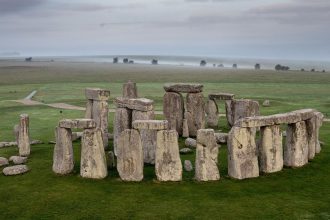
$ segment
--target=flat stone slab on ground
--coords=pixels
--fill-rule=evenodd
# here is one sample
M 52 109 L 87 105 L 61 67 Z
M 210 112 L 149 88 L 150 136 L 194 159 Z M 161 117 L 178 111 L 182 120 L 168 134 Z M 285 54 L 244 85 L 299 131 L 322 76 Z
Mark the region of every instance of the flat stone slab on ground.
M 209 99 L 214 100 L 230 100 L 234 99 L 235 94 L 234 96 L 234 94 L 226 93 L 212 93 L 208 95 Z
M 190 160 L 185 160 L 184 163 L 184 167 L 185 171 L 190 172 L 193 170 L 193 166 Z
M 96 122 L 92 119 L 64 119 L 59 122 L 59 127 L 63 128 L 74 129 L 86 129 L 95 128 L 96 126 Z
M 133 121 L 133 125 L 132 123 L 134 129 L 143 130 L 141 129 L 152 130 L 164 130 L 168 129 L 168 121 L 166 120 L 137 120 Z
M 179 152 L 182 154 L 188 154 L 193 152 L 193 150 L 189 148 L 182 148 L 182 150 L 181 148 Z
M 86 88 L 85 91 L 85 95 L 87 99 L 101 101 L 107 101 L 109 99 L 110 95 L 110 92 L 111 91 L 98 88 Z
M 140 98 L 130 99 L 121 97 L 117 97 L 116 99 L 115 97 L 115 103 L 118 109 L 119 108 L 126 108 L 134 110 L 143 111 L 151 111 L 155 108 L 153 107 L 154 101 L 149 99 L 144 98 Z
M 3 169 L 3 174 L 7 176 L 17 175 L 25 173 L 29 171 L 29 168 L 25 165 L 17 165 L 13 166 L 7 167 Z
M 198 84 L 182 83 L 177 83 L 173 84 L 165 84 L 164 87 L 165 91 L 168 92 L 186 93 L 198 93 L 203 91 L 203 86 L 202 84 Z
M 0 157 L 0 167 L 3 166 L 10 164 L 9 163 L 8 159 L 3 157 Z
M 26 163 L 28 159 L 27 157 L 15 156 L 11 156 L 9 159 L 9 161 L 15 163 L 13 164 L 18 165 Z

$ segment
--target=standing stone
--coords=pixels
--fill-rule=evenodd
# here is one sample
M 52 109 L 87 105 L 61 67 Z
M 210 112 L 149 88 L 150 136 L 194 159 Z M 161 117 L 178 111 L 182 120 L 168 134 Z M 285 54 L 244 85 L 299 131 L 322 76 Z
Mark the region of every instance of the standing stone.
M 289 124 L 287 128 L 287 132 L 286 145 L 284 151 L 284 164 L 285 166 L 294 167 L 299 167 L 303 166 L 308 163 L 308 145 L 307 134 L 306 123 L 303 121 L 293 124 Z
M 232 116 L 233 114 L 231 106 L 232 106 L 232 100 L 226 100 L 225 103 L 226 116 L 228 124 L 229 126 L 230 124 L 230 126 L 234 124 Z
M 186 118 L 184 118 L 183 121 L 183 128 L 182 137 L 187 138 L 189 137 L 189 133 L 188 122 Z
M 215 137 L 213 129 L 200 129 L 197 133 L 197 146 L 196 150 L 195 173 L 195 179 L 198 181 L 214 181 L 220 179 L 220 174 L 218 168 L 218 148 Z
M 155 163 L 155 154 L 156 146 L 157 130 L 151 130 L 141 129 L 140 132 L 141 140 L 143 148 L 144 156 L 144 163 L 153 164 Z M 132 115 L 132 123 L 136 120 L 153 120 L 155 116 L 153 111 L 142 112 L 142 111 L 133 110 Z
M 114 151 L 110 151 L 106 152 L 106 154 L 107 164 L 108 168 L 112 168 L 116 167 L 115 156 L 113 152 Z
M 98 101 L 94 100 L 93 102 L 92 117 L 96 123 L 98 128 L 100 128 L 102 133 L 102 138 L 104 147 L 107 147 L 108 145 L 108 117 L 109 109 L 108 102 L 106 101 Z
M 317 141 L 318 142 L 316 138 L 317 133 L 316 128 L 317 119 L 316 117 L 312 117 L 311 119 L 305 121 L 306 125 L 307 132 L 308 150 L 308 159 L 311 160 L 315 157 L 317 145 Z
M 193 170 L 193 166 L 190 160 L 185 160 L 184 163 L 184 168 L 187 172 L 191 172 Z
M 114 139 L 113 143 L 114 147 L 114 153 L 117 157 L 117 153 L 118 139 L 121 133 L 122 132 L 126 129 L 130 129 L 131 128 L 132 120 L 132 110 L 130 110 L 126 108 L 117 108 L 115 112 L 114 119 Z
M 85 129 L 83 133 L 81 144 L 81 154 L 80 171 L 80 175 L 84 178 L 103 179 L 108 175 L 107 168 L 107 163 L 104 148 L 102 137 L 102 133 L 100 128 L 93 129 Z
M 233 127 L 229 133 L 228 140 L 228 173 L 231 178 L 241 179 L 257 177 L 259 176 L 258 156 L 255 140 L 255 128 L 247 128 Z
M 143 153 L 142 144 L 139 132 L 133 129 L 127 129 L 121 133 L 118 139 L 117 154 L 117 168 L 120 178 L 124 181 L 141 181 L 143 178 L 143 168 L 144 164 L 143 159 Z
M 315 152 L 316 154 L 320 153 L 321 149 L 321 145 L 319 139 L 319 133 L 320 127 L 321 127 L 323 122 L 324 116 L 321 112 L 317 112 L 316 114 L 315 112 L 316 118 L 316 138 L 317 142 Z
M 259 103 L 256 101 L 244 99 L 240 99 L 242 100 L 236 100 L 226 101 L 226 111 L 228 122 L 230 126 L 233 126 L 236 121 L 242 118 L 248 117 L 259 116 Z
M 137 88 L 136 83 L 129 81 L 128 82 L 123 84 L 123 97 L 126 98 L 137 98 L 138 96 L 137 92 Z
M 19 130 L 18 141 L 19 155 L 22 156 L 29 156 L 30 154 L 30 147 L 29 128 L 29 116 L 26 114 L 22 114 L 21 116 L 20 114 L 20 119 Z
M 86 106 L 85 117 L 87 119 L 92 119 L 92 114 L 93 104 L 93 100 L 87 100 Z
M 207 102 L 206 109 L 207 119 L 206 117 L 207 125 L 210 127 L 216 127 L 218 126 L 219 116 L 219 112 L 217 104 L 214 100 L 210 100 L 210 98 Z
M 261 137 L 259 145 L 259 159 L 260 171 L 266 173 L 271 173 L 280 171 L 283 167 L 283 154 L 282 137 L 282 133 L 279 125 L 272 125 L 274 126 L 261 127 L 260 134 Z
M 55 133 L 56 143 L 54 148 L 53 159 L 53 166 L 52 168 L 54 173 L 65 175 L 63 174 L 68 174 L 72 172 L 74 167 L 74 159 L 73 152 L 72 139 L 71 141 L 72 134 L 71 129 L 56 127 L 55 129 Z
M 186 98 L 187 102 L 186 101 L 187 110 L 187 118 L 189 131 L 189 135 L 194 138 L 197 134 L 197 130 L 206 128 L 205 127 L 205 107 L 204 98 L 202 93 L 188 93 Z
M 182 181 L 182 166 L 179 152 L 178 139 L 178 133 L 174 130 L 163 130 L 157 132 L 157 143 L 155 163 L 155 168 L 156 174 L 158 181 Z
M 197 141 L 195 139 L 191 138 L 187 138 L 185 141 L 185 146 L 191 148 L 196 148 L 197 146 Z
M 163 98 L 163 110 L 165 119 L 168 121 L 170 130 L 176 130 L 180 136 L 183 134 L 183 128 L 184 108 L 184 100 L 181 94 L 180 93 L 170 92 L 166 92 Z
M 14 131 L 15 140 L 18 144 L 19 134 L 19 125 L 15 125 L 14 128 L 13 133 Z

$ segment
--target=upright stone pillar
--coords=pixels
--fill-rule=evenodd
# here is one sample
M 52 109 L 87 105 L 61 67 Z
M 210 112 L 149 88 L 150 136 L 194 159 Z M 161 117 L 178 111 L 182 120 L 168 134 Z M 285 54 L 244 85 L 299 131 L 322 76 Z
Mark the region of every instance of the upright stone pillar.
M 115 114 L 114 117 L 114 139 L 113 143 L 114 147 L 114 153 L 117 157 L 117 153 L 118 139 L 121 133 L 122 132 L 127 129 L 129 129 L 131 128 L 132 120 L 132 110 L 125 108 L 116 108 Z
M 172 130 L 176 130 L 180 136 L 183 132 L 183 127 L 184 107 L 184 100 L 181 94 L 180 93 L 172 92 L 166 92 L 163 98 L 163 110 L 165 119 L 169 122 L 169 129 Z
M 205 127 L 205 108 L 204 97 L 202 93 L 188 93 L 186 98 L 187 102 L 186 101 L 187 110 L 186 108 L 187 114 L 187 119 L 189 131 L 189 135 L 192 137 L 196 137 L 197 133 L 197 130 L 206 128 Z
M 317 134 L 316 127 L 317 123 L 317 119 L 316 117 L 312 117 L 311 119 L 305 121 L 306 125 L 307 132 L 308 150 L 308 159 L 310 160 L 314 159 L 316 152 L 317 144 L 318 140 L 316 138 Z
M 182 165 L 179 152 L 178 139 L 178 133 L 174 130 L 163 130 L 157 132 L 157 146 L 156 151 L 155 168 L 157 179 L 160 181 L 182 181 Z
M 307 133 L 306 124 L 303 120 L 294 124 L 289 124 L 286 132 L 287 136 L 286 141 L 286 145 L 284 151 L 284 164 L 285 166 L 294 167 L 299 167 L 303 166 L 308 163 L 308 146 Z
M 123 84 L 123 97 L 126 98 L 137 98 L 138 96 L 137 92 L 137 88 L 136 83 L 132 82 L 129 80 L 128 82 Z
M 238 179 L 242 179 L 249 178 L 258 177 L 259 175 L 258 155 L 255 140 L 255 128 L 247 128 L 233 127 L 229 133 L 228 140 L 228 173 L 230 177 Z
M 319 139 L 319 131 L 323 123 L 324 116 L 321 112 L 317 112 L 316 114 L 315 112 L 316 118 L 316 140 L 317 140 L 315 152 L 316 154 L 320 153 L 321 149 L 321 147 Z
M 209 99 L 207 102 L 206 109 L 207 119 L 206 117 L 207 125 L 210 127 L 217 127 L 218 125 L 219 117 L 219 113 L 217 103 L 213 100 Z
M 261 127 L 260 133 L 259 152 L 259 159 L 260 171 L 266 173 L 271 173 L 280 171 L 283 167 L 283 154 L 282 137 L 282 133 L 279 125 L 275 125 L 271 126 Z
M 248 117 L 259 116 L 259 103 L 256 101 L 246 99 L 243 99 L 239 100 L 234 100 L 226 101 L 226 111 L 228 122 L 230 126 L 233 126 L 236 121 L 242 118 Z
M 92 119 L 93 104 L 93 100 L 89 100 L 88 98 L 86 105 L 86 107 L 85 118 L 88 119 Z
M 195 172 L 195 179 L 199 181 L 214 181 L 220 179 L 220 174 L 218 168 L 218 147 L 214 133 L 214 129 L 200 129 L 197 133 L 197 147 L 196 151 Z
M 108 175 L 106 158 L 104 149 L 102 137 L 102 133 L 100 128 L 93 129 L 85 129 L 83 133 L 81 144 L 81 154 L 80 175 L 84 178 L 103 179 Z
M 20 120 L 18 137 L 18 141 L 19 155 L 22 156 L 29 156 L 30 154 L 30 147 L 29 128 L 29 117 L 27 114 L 23 114 L 21 115 L 20 116 Z
M 73 152 L 72 139 L 71 141 L 72 134 L 71 129 L 65 128 L 56 127 L 55 129 L 55 133 L 56 143 L 54 148 L 53 161 L 53 166 L 52 168 L 55 173 L 63 175 L 68 174 L 72 172 L 74 168 L 74 159 Z
M 140 135 L 138 131 L 133 129 L 127 129 L 121 133 L 118 140 L 117 153 L 117 168 L 120 178 L 124 181 L 141 181 L 143 178 L 143 168 L 144 164 L 143 159 L 143 152 L 141 140 Z

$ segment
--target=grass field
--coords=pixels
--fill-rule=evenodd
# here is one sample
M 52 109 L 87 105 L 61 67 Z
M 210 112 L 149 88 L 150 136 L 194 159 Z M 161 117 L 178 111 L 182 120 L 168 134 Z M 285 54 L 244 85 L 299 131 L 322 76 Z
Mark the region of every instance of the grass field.
M 222 180 L 216 182 L 198 183 L 193 180 L 193 173 L 184 172 L 183 182 L 177 183 L 160 183 L 155 180 L 154 167 L 146 166 L 144 171 L 145 179 L 140 183 L 125 183 L 120 180 L 116 170 L 110 170 L 107 178 L 99 181 L 83 179 L 79 176 L 80 142 L 75 142 L 75 171 L 71 176 L 56 176 L 51 169 L 52 163 L 53 145 L 45 144 L 33 146 L 31 155 L 28 162 L 31 171 L 25 175 L 12 177 L 0 176 L 0 219 L 330 219 L 330 123 L 324 123 L 320 135 L 322 141 L 326 143 L 321 153 L 305 167 L 298 169 L 287 169 L 271 175 L 262 175 L 258 178 L 240 181 L 231 179 L 227 176 L 227 154 L 225 144 L 221 147 L 219 155 L 219 166 Z M 59 119 L 83 117 L 84 113 L 80 111 L 54 109 L 46 106 L 26 106 L 9 100 L 22 99 L 34 90 L 39 90 L 33 99 L 47 103 L 62 102 L 81 106 L 85 106 L 84 87 L 98 87 L 110 89 L 112 98 L 120 96 L 122 83 L 130 79 L 138 83 L 139 96 L 154 99 L 157 111 L 162 109 L 163 84 L 167 82 L 196 82 L 204 84 L 204 95 L 213 92 L 230 92 L 236 94 L 236 98 L 251 98 L 261 102 L 266 99 L 271 100 L 271 107 L 265 108 L 261 107 L 261 111 L 264 115 L 305 108 L 316 108 L 330 118 L 330 73 L 257 71 L 249 70 L 222 70 L 210 68 L 197 68 L 166 66 L 122 65 L 81 63 L 46 63 L 0 62 L 0 141 L 14 140 L 12 129 L 18 121 L 19 114 L 27 112 L 30 116 L 30 130 L 32 139 L 41 139 L 46 143 L 54 138 L 54 129 Z M 17 148 L 0 148 L 0 156 L 8 157 L 17 154 Z M 223 118 L 219 124 L 219 129 L 225 131 L 229 130 Z M 108 130 L 112 131 L 113 113 L 109 114 L 110 126 Z M 194 153 L 180 158 L 194 160 Z M 183 139 L 180 139 L 180 147 L 183 147 Z

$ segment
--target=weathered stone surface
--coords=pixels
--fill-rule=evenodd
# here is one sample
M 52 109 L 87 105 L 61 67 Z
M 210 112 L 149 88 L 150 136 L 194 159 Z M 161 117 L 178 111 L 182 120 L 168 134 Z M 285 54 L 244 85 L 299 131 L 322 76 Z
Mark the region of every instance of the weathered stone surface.
M 39 140 L 31 140 L 30 142 L 30 146 L 31 145 L 43 144 L 43 141 Z
M 63 174 L 68 174 L 72 172 L 74 167 L 74 159 L 72 141 L 71 139 L 72 135 L 71 129 L 56 127 L 55 132 L 56 143 L 54 148 L 53 159 L 53 166 L 52 168 L 54 173 L 65 175 Z
M 115 156 L 113 151 L 108 151 L 107 153 L 106 151 L 106 156 L 107 164 L 108 168 L 112 168 L 116 167 L 116 165 Z
M 165 119 L 168 121 L 170 130 L 176 130 L 180 136 L 183 134 L 183 129 L 184 109 L 184 100 L 181 94 L 173 92 L 166 92 L 163 98 L 163 111 Z
M 110 94 L 110 92 L 111 91 L 98 88 L 86 88 L 85 90 L 85 94 L 86 98 L 90 100 L 105 101 L 109 100 Z
M 247 128 L 233 127 L 229 133 L 228 140 L 228 173 L 231 178 L 241 179 L 257 177 L 259 176 L 258 156 L 255 140 L 255 129 L 251 128 Z
M 219 118 L 219 113 L 217 103 L 213 100 L 209 99 L 207 102 L 206 109 L 205 108 L 207 116 L 206 118 L 207 124 L 210 127 L 216 127 L 218 126 Z
M 269 100 L 265 100 L 262 105 L 262 106 L 266 107 L 270 107 L 270 101 Z
M 317 112 L 313 114 L 316 116 L 316 138 L 317 142 L 315 152 L 316 154 L 320 153 L 321 149 L 321 145 L 319 139 L 319 133 L 320 127 L 321 127 L 323 123 L 324 116 L 321 112 Z
M 191 172 L 193 170 L 193 166 L 190 160 L 185 160 L 184 163 L 184 168 L 187 172 Z
M 226 144 L 227 142 L 228 137 L 228 133 L 215 133 L 216 142 L 219 144 Z
M 197 130 L 206 128 L 205 127 L 205 107 L 204 98 L 202 93 L 188 93 L 186 98 L 187 102 L 186 101 L 187 111 L 187 119 L 189 131 L 189 135 L 194 138 L 197 134 Z
M 75 129 L 84 129 L 95 128 L 96 126 L 96 122 L 92 119 L 64 119 L 60 121 L 58 126 L 62 128 Z
M 72 139 L 71 137 L 72 141 L 76 141 L 82 138 L 83 132 L 72 132 Z
M 0 158 L 0 167 L 3 166 L 10 164 L 9 163 L 7 158 L 1 157 Z
M 103 143 L 104 147 L 107 147 L 108 145 L 108 119 L 109 109 L 108 102 L 106 101 L 95 101 L 94 99 L 93 103 L 92 116 L 93 119 L 96 123 L 96 127 L 100 128 L 101 130 Z
M 15 139 L 15 140 L 18 144 L 19 134 L 19 125 L 15 125 L 13 131 Z
M 143 153 L 142 144 L 139 132 L 133 129 L 127 129 L 121 133 L 118 140 L 117 155 L 117 169 L 121 179 L 124 181 L 141 181 L 143 178 Z
M 183 121 L 182 136 L 182 137 L 187 138 L 189 137 L 189 131 L 187 118 L 186 120 L 184 117 Z
M 188 154 L 193 152 L 194 151 L 189 148 L 183 148 L 178 151 L 182 154 Z
M 182 181 L 182 166 L 180 157 L 179 153 L 178 138 L 178 133 L 174 130 L 163 130 L 157 132 L 157 146 L 156 151 L 155 168 L 157 179 L 160 181 Z
M 185 146 L 191 148 L 196 148 L 197 146 L 197 141 L 195 139 L 191 138 L 187 138 L 185 141 Z
M 9 147 L 13 146 L 17 146 L 17 142 L 0 142 L 0 148 Z
M 142 98 L 130 99 L 121 97 L 117 97 L 115 100 L 115 105 L 116 103 L 117 108 L 127 108 L 132 110 L 145 111 L 151 111 L 154 109 L 153 104 L 154 103 L 153 100 Z
M 157 130 L 147 130 L 143 129 L 138 133 L 140 133 L 142 145 L 143 146 L 144 158 L 144 163 L 154 164 L 155 162 L 156 138 L 157 140 Z M 145 120 L 146 121 L 154 119 L 155 115 L 154 116 L 154 111 L 143 112 L 141 111 L 133 110 L 132 115 L 132 121 L 141 121 Z
M 282 137 L 282 133 L 280 129 L 280 126 L 276 125 L 271 126 L 263 127 L 262 127 L 260 131 L 260 140 L 258 148 L 259 150 L 259 159 L 260 171 L 266 173 L 271 173 L 280 171 L 283 167 L 283 154 Z
M 213 129 L 200 129 L 197 133 L 197 146 L 196 150 L 195 173 L 195 179 L 198 181 L 212 181 L 220 179 L 220 174 L 218 168 L 218 148 L 215 137 Z
M 259 114 L 259 103 L 256 101 L 246 99 L 242 99 L 240 100 L 236 100 L 226 101 L 226 112 L 228 121 L 230 126 L 233 126 L 237 120 L 241 119 L 241 118 L 258 116 Z
M 92 114 L 93 104 L 93 100 L 88 99 L 86 105 L 85 118 L 88 119 L 92 119 Z
M 114 119 L 114 135 L 113 133 L 114 139 L 113 143 L 114 147 L 114 153 L 117 157 L 117 152 L 118 140 L 119 136 L 125 129 L 129 129 L 131 128 L 132 120 L 132 110 L 125 108 L 117 108 L 115 112 Z
M 199 93 L 203 91 L 203 85 L 199 84 L 180 83 L 174 83 L 176 84 L 165 84 L 164 87 L 165 91 L 168 92 L 185 93 Z
M 317 118 L 315 117 L 314 117 L 310 119 L 305 121 L 306 125 L 307 132 L 308 150 L 308 159 L 311 160 L 315 157 L 316 152 L 317 142 L 318 142 L 316 138 L 317 133 L 316 128 L 316 123 Z
M 29 128 L 29 116 L 26 114 L 22 114 L 21 116 L 20 114 L 20 119 L 19 130 L 18 141 L 19 155 L 22 156 L 29 156 L 30 154 L 30 147 Z
M 134 129 L 143 130 L 143 129 L 148 130 L 167 130 L 168 128 L 168 121 L 166 120 L 135 120 L 134 122 L 133 120 L 132 126 Z
M 84 178 L 103 179 L 108 175 L 106 158 L 104 148 L 102 137 L 102 133 L 100 128 L 96 128 L 94 129 L 85 129 L 83 133 L 81 144 L 81 154 L 80 171 L 80 175 Z
M 233 100 L 235 95 L 234 94 L 226 93 L 212 93 L 208 95 L 209 99 L 214 100 Z
M 13 166 L 7 167 L 3 169 L 3 174 L 7 176 L 17 175 L 25 173 L 29 171 L 29 168 L 25 165 L 17 165 Z
M 26 163 L 28 159 L 27 157 L 15 156 L 11 156 L 9 159 L 9 161 L 13 162 L 15 165 L 18 165 Z
M 137 92 L 137 88 L 136 83 L 129 81 L 128 82 L 123 84 L 123 97 L 126 98 L 137 98 L 138 96 Z
M 294 167 L 299 167 L 303 166 L 308 163 L 308 143 L 307 134 L 306 123 L 303 121 L 293 124 L 289 124 L 287 128 L 287 135 L 286 142 L 284 150 L 284 164 L 285 166 Z

